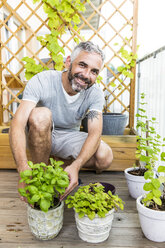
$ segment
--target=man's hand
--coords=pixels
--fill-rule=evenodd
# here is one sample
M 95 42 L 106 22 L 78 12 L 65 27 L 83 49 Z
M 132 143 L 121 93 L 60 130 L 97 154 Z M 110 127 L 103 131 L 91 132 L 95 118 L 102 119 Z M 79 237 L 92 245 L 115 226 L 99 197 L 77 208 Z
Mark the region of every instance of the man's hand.
M 66 190 L 65 194 L 61 196 L 60 200 L 62 201 L 77 185 L 78 187 L 78 175 L 79 171 L 78 167 L 74 165 L 74 161 L 71 165 L 66 167 L 65 170 L 68 174 L 70 182 L 70 183 L 67 189 Z
M 26 186 L 26 184 L 24 182 L 20 183 L 19 181 L 21 180 L 20 173 L 25 170 L 31 170 L 31 168 L 27 165 L 26 165 L 22 167 L 20 171 L 19 169 L 19 171 L 18 186 L 17 185 L 18 189 L 21 188 L 25 188 Z M 26 197 L 21 196 L 19 192 L 18 191 L 20 200 L 25 201 L 27 204 L 27 200 Z

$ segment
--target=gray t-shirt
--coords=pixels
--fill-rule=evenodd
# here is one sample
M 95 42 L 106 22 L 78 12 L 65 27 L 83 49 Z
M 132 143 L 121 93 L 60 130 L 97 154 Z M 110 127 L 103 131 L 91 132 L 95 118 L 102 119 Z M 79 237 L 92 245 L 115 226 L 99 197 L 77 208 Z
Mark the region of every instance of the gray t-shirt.
M 81 121 L 85 116 L 88 110 L 97 110 L 102 112 L 104 102 L 104 98 L 103 93 L 101 89 L 98 85 L 94 84 L 88 89 L 81 92 L 79 97 L 72 103 L 68 103 L 62 88 L 62 72 L 57 71 L 53 70 L 44 71 L 36 75 L 31 79 L 30 79 L 25 88 L 23 95 L 23 100 L 27 100 L 35 102 L 38 106 L 42 106 L 46 107 L 50 109 L 52 113 L 54 125 L 56 129 L 65 129 L 78 130 L 80 129 Z

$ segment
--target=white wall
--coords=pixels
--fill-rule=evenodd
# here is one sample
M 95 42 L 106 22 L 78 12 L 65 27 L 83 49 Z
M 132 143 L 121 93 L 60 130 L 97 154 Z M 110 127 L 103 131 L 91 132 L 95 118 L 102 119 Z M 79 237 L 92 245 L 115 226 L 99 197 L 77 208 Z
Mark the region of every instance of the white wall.
M 138 24 L 137 44 L 140 45 L 138 55 L 139 58 L 141 58 L 145 55 L 150 53 L 165 45 L 165 36 L 164 32 L 165 16 L 165 0 L 139 0 L 138 22 Z

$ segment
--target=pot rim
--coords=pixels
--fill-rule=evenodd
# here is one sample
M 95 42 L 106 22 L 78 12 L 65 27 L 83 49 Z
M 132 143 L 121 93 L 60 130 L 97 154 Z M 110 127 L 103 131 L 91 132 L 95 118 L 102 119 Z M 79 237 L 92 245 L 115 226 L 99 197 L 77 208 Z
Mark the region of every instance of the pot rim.
M 95 218 L 102 219 L 103 219 L 112 214 L 116 211 L 115 210 L 113 207 L 105 216 L 106 217 L 101 217 L 96 214 L 94 218 L 95 220 Z M 79 213 L 76 212 L 74 208 L 75 214 L 76 216 L 77 214 L 78 219 L 80 219 L 80 220 L 84 218 L 85 217 L 86 217 L 90 220 L 88 216 L 85 214 L 84 217 L 80 218 L 79 218 Z M 96 224 L 92 224 L 90 225 L 94 225 Z M 92 220 L 91 219 L 91 221 L 92 221 Z
M 129 167 L 131 168 L 126 168 L 124 171 L 125 176 L 127 180 L 133 181 L 140 182 L 140 183 L 147 182 L 147 180 L 145 180 L 144 176 L 141 176 L 133 175 L 127 172 L 134 170 L 132 169 L 136 168 L 134 169 L 139 169 L 139 167 Z
M 136 203 L 138 212 L 142 214 L 153 219 L 159 219 L 160 217 L 160 220 L 165 221 L 165 211 L 159 211 L 148 208 L 141 203 L 142 198 L 146 195 L 142 195 L 140 196 L 136 199 Z M 142 213 L 141 210 L 145 212 L 146 213 Z M 163 216 L 163 220 L 162 218 Z M 148 216 L 147 215 L 148 213 Z
M 41 212 L 46 214 L 52 212 L 50 211 L 54 211 L 56 209 L 61 209 L 64 205 L 64 201 L 60 201 L 58 205 L 50 209 L 46 212 L 43 211 L 39 209 L 36 209 L 30 206 L 30 204 L 27 204 L 27 207 L 35 211 Z

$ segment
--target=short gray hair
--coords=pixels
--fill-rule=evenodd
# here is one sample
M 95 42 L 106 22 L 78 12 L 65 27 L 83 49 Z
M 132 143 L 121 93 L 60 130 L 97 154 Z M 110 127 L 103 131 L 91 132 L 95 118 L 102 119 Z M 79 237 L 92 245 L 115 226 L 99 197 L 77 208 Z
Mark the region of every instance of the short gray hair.
M 70 57 L 71 57 L 71 62 L 73 62 L 79 54 L 81 51 L 85 51 L 89 53 L 96 53 L 100 55 L 102 60 L 102 62 L 104 62 L 105 56 L 103 52 L 99 47 L 99 46 L 94 44 L 90 41 L 85 41 L 87 42 L 80 42 L 74 49 Z

